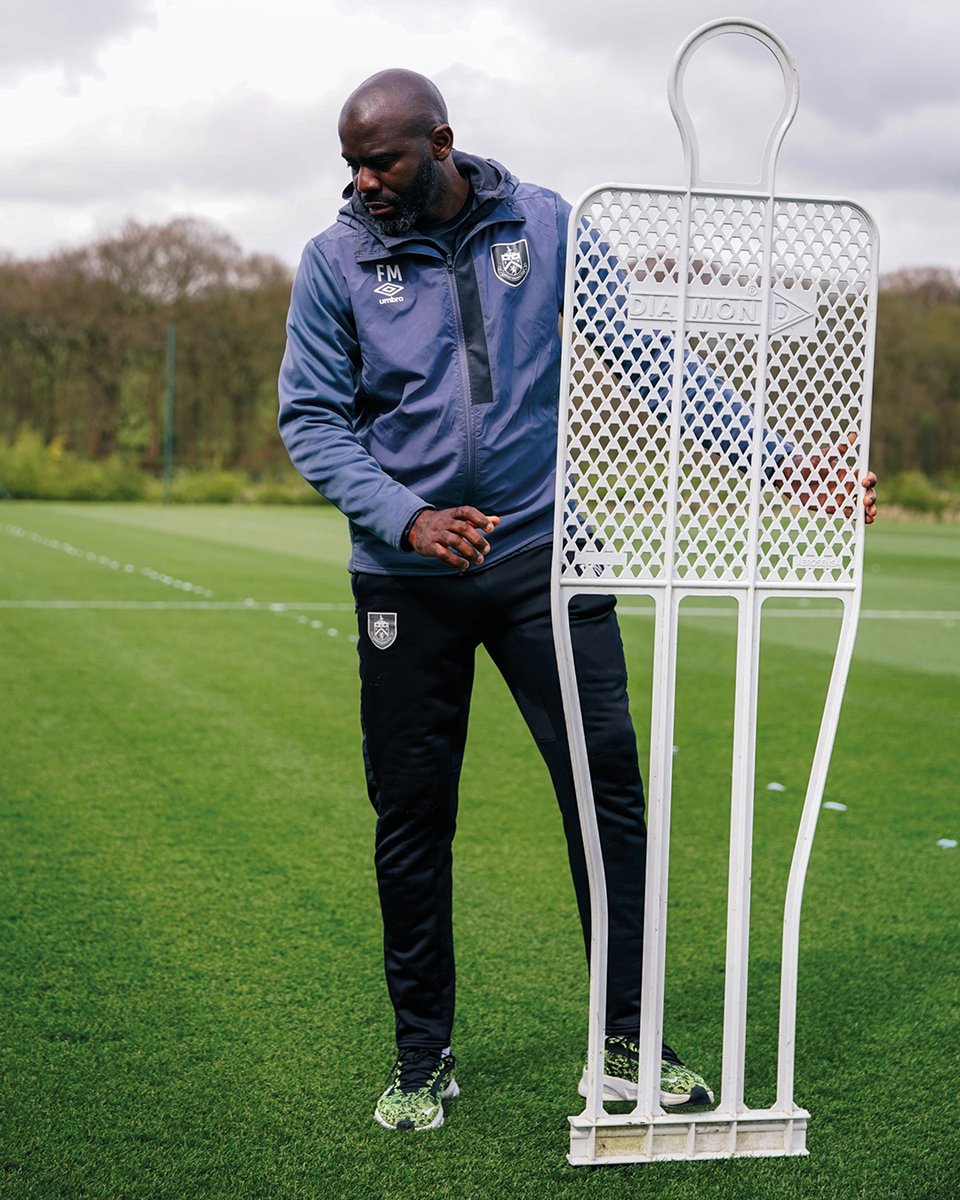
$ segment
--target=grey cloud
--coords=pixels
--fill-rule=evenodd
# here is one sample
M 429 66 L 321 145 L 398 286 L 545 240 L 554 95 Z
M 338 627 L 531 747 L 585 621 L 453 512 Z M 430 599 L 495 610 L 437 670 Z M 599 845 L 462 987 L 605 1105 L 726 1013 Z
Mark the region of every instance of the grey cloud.
M 828 180 L 834 190 L 854 194 L 855 190 L 939 192 L 955 204 L 960 187 L 960 106 L 941 105 L 890 117 L 881 127 L 869 130 L 853 129 L 838 132 L 826 118 L 816 116 L 800 125 L 784 156 L 786 165 L 801 176 L 806 187 Z
M 960 99 L 960 73 L 956 68 L 956 0 L 928 0 L 908 6 L 901 0 L 845 0 L 800 4 L 793 0 L 747 0 L 735 6 L 739 16 L 764 23 L 783 39 L 799 64 L 803 102 L 841 126 L 871 129 L 893 114 Z M 628 89 L 637 78 L 664 89 L 675 51 L 693 30 L 719 16 L 717 0 L 685 0 L 670 7 L 629 0 L 530 0 L 521 6 L 506 6 L 510 19 L 523 23 L 525 43 L 545 50 L 545 55 L 592 55 L 596 79 L 619 79 Z M 694 55 L 693 63 L 708 56 L 714 85 L 720 89 L 742 68 L 742 38 L 725 37 L 712 42 Z M 351 9 L 362 8 L 394 17 L 408 11 L 411 22 L 426 23 L 432 17 L 450 21 L 447 0 L 417 0 L 416 6 L 384 0 L 351 0 Z M 560 75 L 557 84 L 576 82 Z
M 960 165 L 960 74 L 951 62 L 956 39 L 943 33 L 958 26 L 957 12 L 934 0 L 910 9 L 881 0 L 867 4 L 838 0 L 835 4 L 798 6 L 771 2 L 746 5 L 748 15 L 778 31 L 799 62 L 801 106 L 781 152 L 778 179 L 788 186 L 817 193 L 910 186 L 917 191 L 957 189 Z M 549 21 L 543 17 L 543 35 L 553 38 L 554 48 L 542 53 L 537 65 L 554 64 L 554 74 L 546 81 L 541 69 L 531 73 L 539 82 L 509 83 L 453 67 L 442 73 L 447 95 L 459 95 L 487 132 L 494 130 L 517 155 L 522 169 L 525 160 L 568 194 L 589 183 L 614 177 L 672 184 L 682 182 L 678 134 L 666 106 L 666 83 L 675 50 L 688 32 L 717 11 L 713 3 L 688 3 L 651 23 L 650 37 L 641 37 L 650 7 L 616 1 L 591 6 L 589 21 L 578 15 L 575 0 L 551 0 Z M 760 150 L 783 93 L 776 61 L 756 41 L 730 37 L 710 41 L 690 62 L 685 87 L 706 167 L 729 158 L 733 173 L 704 171 L 708 177 L 746 183 L 753 181 Z M 546 9 L 536 2 L 522 10 L 529 20 Z
M 435 75 L 446 96 L 459 147 L 465 150 L 496 158 L 522 178 L 554 188 L 573 200 L 587 187 L 600 181 L 635 179 L 641 169 L 646 178 L 673 180 L 679 175 L 679 140 L 663 104 L 658 118 L 667 136 L 649 134 L 651 102 L 643 81 L 595 78 L 577 80 L 568 73 L 561 77 L 567 82 L 546 88 L 538 78 L 508 82 L 456 64 Z M 609 119 L 611 111 L 620 114 L 616 122 Z
M 957 28 L 955 0 L 929 0 L 908 6 L 901 0 L 834 0 L 830 3 L 797 4 L 794 0 L 749 0 L 736 6 L 739 16 L 760 21 L 781 37 L 798 62 L 805 101 L 840 121 L 855 120 L 866 126 L 882 118 L 885 113 L 960 98 L 960 76 L 955 68 L 956 41 L 948 32 Z M 542 35 L 558 42 L 589 48 L 608 56 L 612 69 L 634 62 L 642 67 L 653 62 L 668 64 L 681 41 L 698 26 L 719 16 L 717 3 L 706 0 L 686 0 L 668 12 L 629 0 L 600 0 L 590 6 L 587 17 L 579 0 L 551 0 L 531 5 L 523 10 L 538 22 Z M 738 38 L 721 38 L 699 52 L 705 54 L 714 47 L 732 70 L 736 68 Z
M 35 69 L 60 68 L 70 86 L 85 74 L 96 73 L 98 52 L 111 41 L 155 23 L 154 0 L 96 0 L 92 4 L 76 0 L 67 4 L 60 0 L 3 0 L 3 37 L 0 41 L 0 84 L 8 84 Z
M 191 105 L 171 110 L 135 109 L 121 117 L 104 118 L 55 143 L 8 160 L 0 171 L 0 180 L 7 195 L 15 200 L 42 201 L 61 199 L 82 203 L 107 195 L 132 204 L 153 194 L 176 193 L 195 197 L 268 195 L 323 173 L 318 149 L 324 137 L 313 108 L 282 105 L 269 95 L 240 88 L 208 106 Z
M 822 117 L 870 132 L 895 116 L 912 114 L 948 103 L 960 104 L 960 76 L 956 69 L 957 12 L 955 3 L 931 0 L 909 6 L 890 0 L 854 4 L 849 2 L 829 5 L 809 5 L 802 8 L 803 20 L 798 20 L 798 58 L 805 97 Z
M 880 192 L 867 198 L 865 206 L 878 225 L 879 233 L 881 271 L 893 271 L 904 267 L 947 266 L 960 270 L 960 256 L 954 231 L 956 224 L 956 200 L 933 193 L 901 190 Z
M 29 204 L 42 205 L 57 225 L 87 204 L 107 224 L 133 213 L 147 221 L 195 211 L 226 224 L 246 248 L 276 253 L 294 263 L 305 240 L 333 221 L 347 175 L 339 157 L 335 120 L 344 97 L 358 81 L 356 64 L 345 60 L 348 76 L 325 80 L 313 104 L 285 104 L 249 88 L 238 88 L 212 104 L 129 111 L 78 129 L 57 143 L 22 151 L 0 167 L 0 186 L 24 213 Z M 939 257 L 927 228 L 950 229 L 953 223 L 946 197 L 955 197 L 958 183 L 960 113 L 953 110 L 960 74 L 941 65 L 955 39 L 935 35 L 936 15 L 946 11 L 935 1 L 910 9 L 910 26 L 900 28 L 889 2 L 798 6 L 758 1 L 742 8 L 779 32 L 798 58 L 801 76 L 801 111 L 786 140 L 778 174 L 780 189 L 816 195 L 845 193 L 875 212 L 887 247 L 901 246 L 894 263 L 956 260 L 956 249 L 941 238 Z M 447 97 L 459 147 L 499 159 L 521 177 L 554 187 L 572 200 L 598 182 L 682 185 L 680 141 L 666 102 L 667 76 L 676 48 L 691 30 L 717 13 L 716 2 L 686 2 L 663 11 L 633 0 L 596 0 L 589 8 L 570 0 L 530 0 L 510 16 L 522 22 L 527 71 L 513 79 L 493 61 L 485 68 L 441 60 L 433 74 Z M 723 38 L 689 75 L 690 97 L 704 145 L 723 132 L 722 105 L 742 103 L 764 72 L 737 39 Z M 397 0 L 413 27 L 448 9 L 432 0 Z M 108 11 L 129 16 L 146 12 L 146 5 L 103 0 Z M 351 0 L 351 7 L 388 12 L 379 0 Z M 944 27 L 956 31 L 958 18 L 951 14 Z M 370 71 L 388 64 L 371 60 Z
M 458 140 L 480 146 L 496 137 L 490 149 L 513 169 L 571 194 L 598 180 L 616 177 L 672 184 L 682 182 L 678 136 L 666 106 L 666 86 L 676 50 L 692 31 L 718 16 L 717 0 L 685 0 L 670 7 L 625 0 L 528 0 L 522 5 L 503 6 L 509 30 L 520 26 L 521 53 L 528 52 L 531 70 L 523 81 L 502 80 L 494 61 L 486 74 L 455 65 L 441 69 L 436 77 L 448 97 Z M 796 4 L 795 0 L 740 0 L 739 15 L 763 23 L 781 37 L 798 62 L 801 108 L 783 146 L 778 179 L 815 193 L 896 187 L 906 175 L 914 189 L 956 188 L 960 118 L 960 74 L 955 65 L 958 19 L 955 0 L 928 0 L 907 7 L 902 0 L 833 0 L 829 3 Z M 762 114 L 777 109 L 782 88 L 776 62 L 759 44 L 747 38 L 721 37 L 705 45 L 691 60 L 685 85 L 706 165 L 726 158 L 736 164 L 732 173 L 704 171 L 708 177 L 750 183 L 769 124 Z M 350 6 L 419 24 L 450 19 L 446 0 L 350 0 Z M 755 111 L 759 114 L 754 132 L 746 130 Z
M 205 215 L 226 228 L 248 250 L 276 254 L 293 265 L 307 239 L 333 222 L 348 175 L 336 135 L 336 114 L 350 85 L 337 82 L 314 104 L 282 104 L 271 96 L 246 88 L 237 89 L 209 105 L 192 104 L 174 109 L 141 109 L 98 121 L 54 143 L 6 159 L 0 166 L 0 189 L 5 194 L 6 230 L 3 247 L 18 256 L 36 252 L 36 246 L 18 243 L 16 229 L 31 211 L 43 211 L 47 228 L 65 231 L 53 239 L 59 246 L 112 231 L 133 213 L 140 221 L 162 221 L 181 214 Z M 96 217 L 79 221 L 84 211 Z

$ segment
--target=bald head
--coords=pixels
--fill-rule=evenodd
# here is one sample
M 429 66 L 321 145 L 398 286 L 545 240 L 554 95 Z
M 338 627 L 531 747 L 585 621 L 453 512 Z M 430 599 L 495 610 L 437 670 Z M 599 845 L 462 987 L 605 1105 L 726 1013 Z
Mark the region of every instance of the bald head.
M 341 111 L 339 125 L 341 132 L 346 124 L 356 122 L 368 128 L 381 128 L 388 124 L 397 131 L 407 136 L 426 136 L 437 126 L 446 125 L 448 118 L 444 99 L 436 85 L 426 77 L 410 70 L 395 68 L 378 72 L 359 85 L 346 100 Z
M 350 169 L 357 198 L 382 232 L 395 236 L 411 231 L 420 222 L 439 223 L 455 215 L 466 199 L 470 188 L 453 161 L 453 133 L 447 121 L 446 105 L 436 85 L 424 76 L 405 69 L 391 69 L 377 73 L 362 83 L 345 101 L 338 126 L 342 155 Z

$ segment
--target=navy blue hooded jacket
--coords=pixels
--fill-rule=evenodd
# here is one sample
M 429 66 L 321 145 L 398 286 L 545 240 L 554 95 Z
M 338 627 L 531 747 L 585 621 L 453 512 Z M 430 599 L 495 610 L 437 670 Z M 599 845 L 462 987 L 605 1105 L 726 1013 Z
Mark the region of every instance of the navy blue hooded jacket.
M 452 257 L 418 231 L 399 237 L 384 236 L 357 203 L 347 202 L 333 226 L 307 244 L 294 282 L 280 382 L 280 430 L 294 465 L 309 482 L 350 519 L 352 571 L 397 574 L 456 573 L 456 569 L 401 549 L 402 534 L 417 510 L 470 504 L 501 519 L 484 565 L 551 538 L 560 360 L 559 317 L 563 294 L 565 240 L 570 208 L 554 191 L 519 182 L 498 163 L 457 153 L 454 162 L 472 186 L 477 201 Z

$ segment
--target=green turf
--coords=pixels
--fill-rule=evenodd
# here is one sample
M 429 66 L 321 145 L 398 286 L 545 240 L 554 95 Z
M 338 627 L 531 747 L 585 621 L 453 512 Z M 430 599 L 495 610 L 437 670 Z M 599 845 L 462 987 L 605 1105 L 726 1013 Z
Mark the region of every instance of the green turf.
M 750 1200 L 926 1200 L 957 1195 L 958 850 L 939 849 L 937 839 L 958 836 L 957 624 L 949 618 L 863 621 L 826 795 L 848 809 L 822 813 L 806 892 L 801 960 L 796 1098 L 812 1111 L 807 1159 L 571 1169 L 564 1160 L 585 1038 L 586 982 L 560 832 L 545 774 L 498 677 L 481 663 L 463 791 L 456 874 L 459 1001 L 455 1046 L 462 1092 L 440 1133 L 398 1138 L 372 1122 L 372 1105 L 391 1064 L 391 1019 L 383 989 L 371 848 L 372 820 L 359 769 L 356 660 L 343 524 L 331 511 L 0 504 L 0 601 L 206 603 L 206 607 L 0 607 L 0 846 L 3 948 L 0 982 L 0 1194 L 20 1198 L 399 1198 L 638 1197 Z M 729 614 L 681 621 L 667 1019 L 669 1036 L 696 1066 L 718 1081 L 734 635 Z M 784 617 L 768 620 L 762 657 L 749 1036 L 749 1098 L 769 1100 L 776 1043 L 777 928 L 785 874 L 837 626 L 830 620 Z M 870 530 L 864 609 L 960 610 L 960 531 L 900 525 Z M 623 616 L 638 723 L 648 710 L 651 621 Z

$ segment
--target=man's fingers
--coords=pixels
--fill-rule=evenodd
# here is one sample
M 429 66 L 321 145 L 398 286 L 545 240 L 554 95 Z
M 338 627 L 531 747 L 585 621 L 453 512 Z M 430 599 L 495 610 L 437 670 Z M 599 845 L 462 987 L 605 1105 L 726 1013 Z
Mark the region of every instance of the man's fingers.
M 862 478 L 861 483 L 864 488 L 863 504 L 865 515 L 865 524 L 873 524 L 877 515 L 877 496 L 875 488 L 877 483 L 877 476 L 875 472 L 870 471 Z
M 455 519 L 467 522 L 471 525 L 486 532 L 491 532 L 500 522 L 500 518 L 496 516 L 488 516 L 472 506 L 461 506 L 452 510 L 452 515 Z
M 457 522 L 444 532 L 440 539 L 441 543 L 455 553 L 471 561 L 482 562 L 483 556 L 489 552 L 489 544 L 483 536 L 474 526 L 461 522 Z
M 461 539 L 468 542 L 485 553 L 489 550 L 489 544 L 478 527 L 466 521 L 457 521 L 450 524 L 450 532 Z
M 465 569 L 472 563 L 481 564 L 484 560 L 485 552 L 451 532 L 442 534 L 427 546 L 420 550 L 421 554 L 430 557 L 436 557 L 449 564 L 455 566 L 459 569 Z
M 830 515 L 840 512 L 846 517 L 853 517 L 857 510 L 856 492 L 862 487 L 862 502 L 866 524 L 872 524 L 877 516 L 876 490 L 877 477 L 874 471 L 867 471 L 859 480 L 853 469 L 844 465 L 844 459 L 856 442 L 856 435 L 852 434 L 833 447 L 824 446 L 807 457 L 796 455 L 793 459 L 786 477 L 802 503 Z
M 481 531 L 491 532 L 499 522 L 499 518 L 488 516 L 471 506 L 461 506 L 455 509 L 439 510 L 423 510 L 414 523 L 408 536 L 411 547 L 422 556 L 434 557 L 463 571 L 472 563 L 481 564 L 489 550 L 489 544 Z
M 452 532 L 448 531 L 439 535 L 431 544 L 420 551 L 426 556 L 435 557 L 448 564 L 464 571 L 472 562 L 481 563 L 483 559 L 483 553 Z

